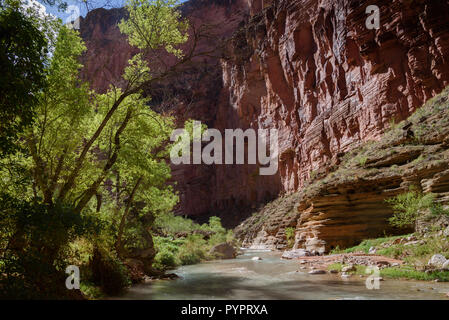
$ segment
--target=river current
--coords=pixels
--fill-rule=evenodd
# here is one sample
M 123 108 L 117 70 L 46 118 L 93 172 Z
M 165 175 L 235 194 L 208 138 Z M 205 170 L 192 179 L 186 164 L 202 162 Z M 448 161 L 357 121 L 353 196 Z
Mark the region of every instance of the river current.
M 118 299 L 161 300 L 204 300 L 215 299 L 238 300 L 280 299 L 284 300 L 295 299 L 410 299 L 447 299 L 444 294 L 449 292 L 449 283 L 443 283 L 397 280 L 388 279 L 381 281 L 379 289 L 368 289 L 365 282 L 366 278 L 355 276 L 343 280 L 339 275 L 310 275 L 305 271 L 299 269 L 298 261 L 280 260 L 280 253 L 246 251 L 235 259 L 214 261 L 188 266 L 184 266 L 172 271 L 181 277 L 175 280 L 158 280 L 150 283 L 136 285 L 127 290 L 127 292 Z M 252 261 L 254 256 L 262 257 L 260 261 Z

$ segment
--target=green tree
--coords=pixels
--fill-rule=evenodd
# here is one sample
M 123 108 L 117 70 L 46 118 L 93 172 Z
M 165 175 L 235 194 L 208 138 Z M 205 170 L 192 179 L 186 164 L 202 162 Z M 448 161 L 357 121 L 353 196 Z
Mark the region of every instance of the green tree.
M 29 15 L 27 16 L 20 7 L 20 1 L 0 1 L 0 70 L 1 74 L 0 81 L 0 123 L 0 157 L 14 152 L 17 135 L 33 122 L 34 110 L 37 94 L 45 87 L 45 67 L 47 60 L 47 40 L 44 34 Z

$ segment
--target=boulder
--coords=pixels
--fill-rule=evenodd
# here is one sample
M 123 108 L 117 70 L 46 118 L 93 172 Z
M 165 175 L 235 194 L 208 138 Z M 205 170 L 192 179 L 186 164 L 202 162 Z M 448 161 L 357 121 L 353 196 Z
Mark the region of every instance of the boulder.
M 436 254 L 431 257 L 432 258 L 428 261 L 428 265 L 433 267 L 436 268 L 443 268 L 443 266 L 447 261 L 445 257 L 443 255 L 439 254 Z
M 292 250 L 284 251 L 281 258 L 284 259 L 294 259 L 306 256 L 312 256 L 312 254 L 310 251 L 303 249 L 296 249 Z
M 445 270 L 449 270 L 449 260 L 448 260 L 442 265 L 442 269 Z
M 211 254 L 215 256 L 216 258 L 225 259 L 232 259 L 236 257 L 237 255 L 237 250 L 231 244 L 227 243 L 221 243 L 211 248 L 210 253 Z
M 263 259 L 262 258 L 257 256 L 255 258 L 254 256 L 251 260 L 255 261 L 259 261 Z

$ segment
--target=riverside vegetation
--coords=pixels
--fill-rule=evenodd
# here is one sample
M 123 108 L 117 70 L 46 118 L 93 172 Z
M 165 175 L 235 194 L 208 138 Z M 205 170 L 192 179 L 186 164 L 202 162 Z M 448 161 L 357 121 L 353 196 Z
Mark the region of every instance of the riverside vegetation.
M 435 255 L 440 255 L 445 259 L 449 259 L 449 225 L 449 210 L 435 199 L 435 194 L 422 194 L 413 186 L 410 191 L 386 200 L 393 208 L 394 214 L 389 220 L 393 226 L 404 229 L 416 228 L 417 232 L 399 236 L 387 236 L 380 238 L 364 240 L 359 245 L 342 250 L 338 248 L 332 250 L 331 254 L 351 253 L 374 254 L 405 261 L 403 265 L 383 267 L 379 275 L 390 278 L 425 280 L 449 281 L 449 269 L 444 263 L 436 264 L 433 260 Z M 361 275 L 366 275 L 366 266 L 358 265 L 348 272 Z M 329 270 L 341 271 L 344 265 L 339 262 L 328 266 Z M 422 224 L 427 224 L 423 229 Z
M 151 106 L 151 97 L 143 95 L 143 89 L 170 75 L 176 74 L 178 67 L 192 59 L 194 54 L 178 49 L 188 38 L 188 23 L 181 18 L 176 0 L 129 0 L 126 5 L 129 16 L 118 25 L 138 52 L 128 62 L 120 89 L 112 84 L 105 94 L 94 92 L 80 76 L 80 57 L 87 50 L 78 32 L 64 26 L 59 19 L 39 13 L 39 8 L 28 6 L 20 0 L 1 0 L 0 14 L 2 69 L 13 77 L 1 82 L 2 96 L 0 108 L 2 119 L 0 130 L 0 298 L 65 298 L 80 299 L 117 294 L 133 282 L 141 281 L 145 275 L 158 276 L 164 270 L 180 264 L 194 263 L 211 257 L 208 253 L 211 246 L 221 241 L 232 241 L 232 235 L 222 228 L 219 219 L 212 217 L 209 223 L 201 226 L 171 214 L 179 198 L 168 181 L 171 175 L 167 159 L 172 147 L 169 137 L 174 127 L 174 119 L 168 115 L 155 112 Z M 67 290 L 65 269 L 69 265 L 79 266 L 81 273 L 81 290 Z M 149 62 L 158 52 L 174 56 L 178 63 L 165 69 L 151 68 Z M 186 232 L 184 239 L 173 233 Z M 196 230 L 204 233 L 189 234 Z

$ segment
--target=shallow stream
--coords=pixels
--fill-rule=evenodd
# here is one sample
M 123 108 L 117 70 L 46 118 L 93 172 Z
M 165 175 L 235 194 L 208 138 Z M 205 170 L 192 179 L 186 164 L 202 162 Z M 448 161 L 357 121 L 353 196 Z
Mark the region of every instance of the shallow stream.
M 299 269 L 298 261 L 280 260 L 280 253 L 270 252 L 262 252 L 246 251 L 243 255 L 231 260 L 212 261 L 190 266 L 184 266 L 172 271 L 181 277 L 176 280 L 158 280 L 148 284 L 142 284 L 131 287 L 120 299 L 161 299 L 168 300 L 177 299 L 181 300 L 224 299 L 236 300 L 245 299 L 251 300 L 266 299 L 406 299 L 447 299 L 444 294 L 449 291 L 449 283 L 442 283 L 394 280 L 388 279 L 380 282 L 380 288 L 376 290 L 367 289 L 364 278 L 353 276 L 348 279 L 343 279 L 338 275 L 310 275 L 305 271 Z M 254 256 L 262 257 L 260 261 L 252 261 Z

